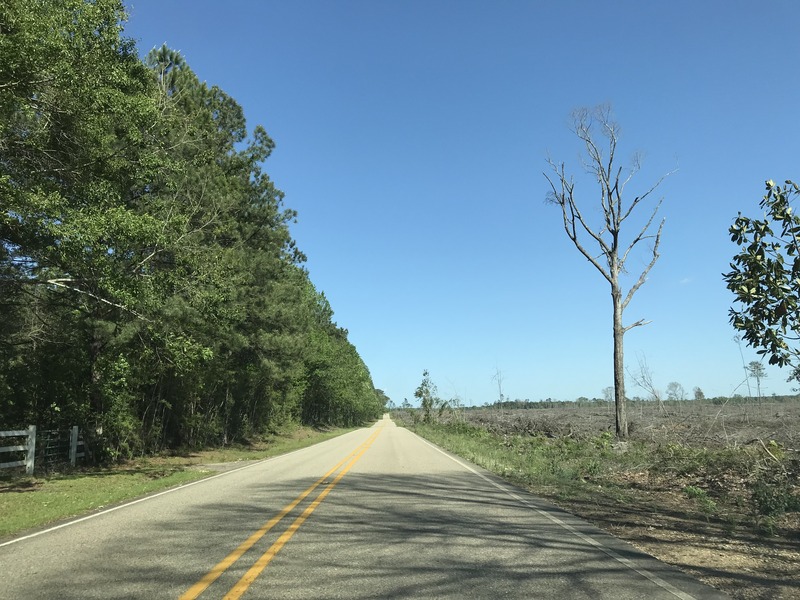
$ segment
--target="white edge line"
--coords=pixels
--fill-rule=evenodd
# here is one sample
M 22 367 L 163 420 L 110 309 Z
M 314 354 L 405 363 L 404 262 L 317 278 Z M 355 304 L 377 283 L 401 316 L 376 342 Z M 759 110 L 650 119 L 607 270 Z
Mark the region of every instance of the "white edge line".
M 682 600 L 698 600 L 695 597 L 680 590 L 668 582 L 647 570 L 636 567 L 632 562 L 588 535 L 582 533 L 552 514 L 537 507 L 527 500 L 473 468 L 427 440 L 416 434 L 411 432 L 423 442 L 467 470 L 471 472 L 517 501 L 553 522 L 579 538 L 597 548 L 624 565 Z
M 0 548 L 30 539 L 63 528 L 91 519 L 152 499 L 224 476 L 306 450 L 313 447 L 314 445 L 292 451 L 288 453 L 264 459 L 233 469 L 207 477 L 201 478 L 197 480 L 175 486 L 163 491 L 141 497 L 107 509 L 68 521 L 52 527 L 1 543 Z

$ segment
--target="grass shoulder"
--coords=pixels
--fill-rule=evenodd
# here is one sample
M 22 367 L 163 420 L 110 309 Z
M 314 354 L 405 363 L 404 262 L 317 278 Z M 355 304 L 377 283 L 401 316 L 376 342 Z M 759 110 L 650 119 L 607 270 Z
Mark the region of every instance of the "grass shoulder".
M 321 430 L 305 427 L 291 427 L 282 431 L 255 441 L 248 445 L 238 445 L 194 451 L 175 452 L 139 458 L 109 467 L 63 470 L 28 476 L 4 473 L 0 477 L 0 538 L 48 525 L 63 519 L 75 517 L 162 490 L 185 484 L 246 463 L 284 454 L 333 438 L 353 430 L 340 428 Z

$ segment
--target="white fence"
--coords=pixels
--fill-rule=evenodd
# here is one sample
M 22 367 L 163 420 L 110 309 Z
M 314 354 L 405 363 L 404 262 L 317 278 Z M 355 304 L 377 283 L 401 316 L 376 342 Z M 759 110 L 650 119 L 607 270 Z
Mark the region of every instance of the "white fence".
M 40 447 L 38 453 L 46 465 L 68 458 L 70 465 L 75 466 L 78 458 L 84 458 L 86 453 L 84 443 L 80 438 L 78 426 L 73 426 L 69 433 L 68 449 L 64 449 L 65 444 L 59 444 L 59 432 L 49 431 L 42 432 L 40 436 Z M 26 474 L 33 475 L 37 452 L 37 426 L 31 425 L 26 430 L 0 431 L 0 438 L 25 438 L 24 443 L 2 447 L 0 447 L 0 454 L 11 453 L 24 454 L 24 459 L 6 462 L 0 462 L 0 469 L 24 466 Z M 66 438 L 61 439 L 65 442 Z
M 26 443 L 12 446 L 0 447 L 0 453 L 13 452 L 25 452 L 25 459 L 21 460 L 0 463 L 0 469 L 24 466 L 28 475 L 32 475 L 34 470 L 36 435 L 36 426 L 32 425 L 26 430 L 4 431 L 0 431 L 0 438 L 10 437 L 13 438 L 26 437 Z

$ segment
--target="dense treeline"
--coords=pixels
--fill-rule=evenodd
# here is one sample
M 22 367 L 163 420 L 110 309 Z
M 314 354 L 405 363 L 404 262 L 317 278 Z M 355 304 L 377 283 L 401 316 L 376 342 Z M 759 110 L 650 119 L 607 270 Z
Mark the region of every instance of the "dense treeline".
M 335 325 L 327 299 L 312 285 L 288 228 L 296 213 L 284 207 L 283 196 L 261 167 L 275 145 L 261 126 L 248 133 L 242 108 L 221 89 L 202 83 L 180 55 L 166 47 L 153 51 L 142 62 L 133 43 L 122 36 L 123 8 L 118 0 L 5 0 L 0 7 L 0 370 L 0 429 L 35 423 L 46 429 L 81 424 L 93 439 L 97 453 L 110 458 L 174 447 L 224 443 L 269 430 L 286 422 L 349 425 L 378 417 L 385 402 L 344 330 Z

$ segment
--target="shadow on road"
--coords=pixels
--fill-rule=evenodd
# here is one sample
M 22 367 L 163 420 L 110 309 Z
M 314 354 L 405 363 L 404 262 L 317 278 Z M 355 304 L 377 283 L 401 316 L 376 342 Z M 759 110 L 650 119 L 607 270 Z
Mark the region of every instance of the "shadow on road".
M 386 476 L 351 472 L 341 481 L 255 581 L 245 597 L 293 599 L 351 598 L 356 599 L 409 598 L 555 598 L 632 600 L 646 598 L 676 598 L 671 585 L 697 599 L 726 597 L 572 516 L 520 491 L 528 506 L 486 483 L 467 473 Z M 299 491 L 311 486 L 313 480 L 296 480 L 279 485 L 253 483 L 227 502 L 205 504 L 202 509 L 187 510 L 178 520 L 142 522 L 134 534 L 105 544 L 106 564 L 77 572 L 68 585 L 56 582 L 42 592 L 46 597 L 73 598 L 118 598 L 143 597 L 136 590 L 147 589 L 152 597 L 177 597 L 276 513 Z M 298 513 L 316 496 L 321 487 L 220 577 L 201 598 L 221 598 L 292 522 Z M 749 576 L 741 575 L 742 585 L 748 585 Z M 107 583 L 98 587 L 97 577 Z

